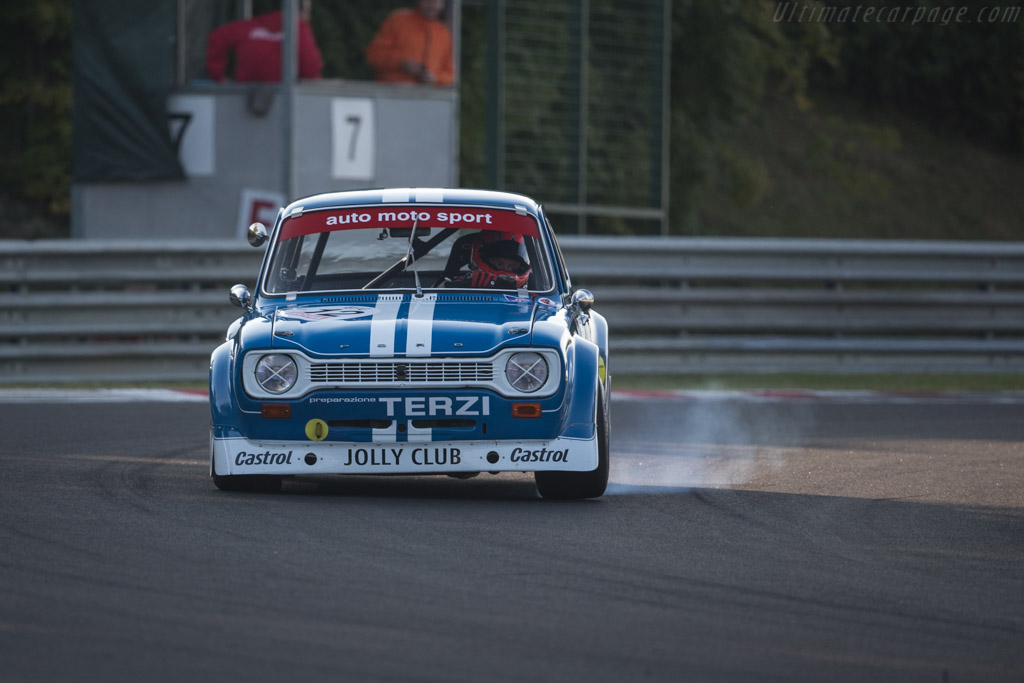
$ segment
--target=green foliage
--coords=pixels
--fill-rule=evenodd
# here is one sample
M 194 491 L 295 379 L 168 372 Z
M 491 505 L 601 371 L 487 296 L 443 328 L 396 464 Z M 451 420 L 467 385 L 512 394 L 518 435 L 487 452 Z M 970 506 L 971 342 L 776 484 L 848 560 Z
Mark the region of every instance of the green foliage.
M 774 21 L 776 3 L 771 0 L 677 0 L 673 1 L 671 186 L 672 190 L 671 222 L 674 233 L 694 233 L 702 231 L 700 215 L 706 201 L 725 201 L 741 207 L 753 207 L 762 200 L 772 183 L 764 164 L 744 148 L 728 142 L 731 131 L 758 113 L 766 97 L 786 97 L 801 109 L 809 108 L 808 75 L 814 64 L 835 65 L 838 51 L 826 24 L 816 23 L 796 24 Z
M 503 99 L 502 124 L 504 131 L 504 188 L 543 198 L 549 202 L 575 203 L 578 199 L 580 146 L 582 142 L 578 84 L 581 66 L 580 26 L 581 18 L 578 3 L 554 0 L 550 2 L 529 2 L 508 11 L 504 28 Z M 538 31 L 537 26 L 561 26 L 561 31 Z M 544 154 L 535 153 L 543 148 Z
M 70 209 L 69 189 L 71 141 L 71 0 L 39 0 L 34 2 L 13 3 L 0 14 L 0 42 L 5 47 L 0 53 L 0 71 L 4 76 L 0 83 L 0 118 L 3 122 L 3 134 L 0 138 L 0 175 L 4 188 L 3 194 L 57 217 L 66 217 Z M 12 232 L 8 226 L 0 223 L 0 233 Z
M 709 184 L 696 212 L 694 233 L 707 235 L 990 240 L 1024 240 L 1020 218 L 1024 213 L 1024 195 L 1018 190 L 1024 182 L 1024 163 L 1020 156 L 993 151 L 957 137 L 935 135 L 912 118 L 895 115 L 871 118 L 849 99 L 818 96 L 813 109 L 805 112 L 784 97 L 766 100 L 757 115 L 723 136 L 723 144 L 738 148 L 764 164 L 771 185 L 758 203 L 744 207 L 719 183 Z
M 978 237 L 979 228 L 989 237 L 1008 237 L 1004 208 L 1012 213 L 1012 205 L 982 187 L 978 192 L 998 201 L 996 206 L 958 205 L 947 193 L 937 202 L 898 186 L 916 173 L 901 157 L 902 136 L 892 121 L 910 129 L 922 125 L 936 134 L 969 140 L 1018 154 L 1024 147 L 1024 26 L 1017 7 L 997 8 L 1008 21 L 978 22 L 981 5 L 965 5 L 954 0 L 907 0 L 894 21 L 825 21 L 813 20 L 827 7 L 894 9 L 893 3 L 877 0 L 861 3 L 754 0 L 675 0 L 673 21 L 672 226 L 679 233 L 812 235 L 821 234 L 865 235 Z M 824 120 L 813 112 L 815 100 L 842 101 L 851 114 Z M 930 172 L 915 188 L 957 186 Z M 921 160 L 932 158 L 924 139 L 912 148 Z M 958 174 L 955 160 L 941 172 L 950 179 Z M 962 12 L 963 21 L 941 22 L 951 12 Z M 939 21 L 913 22 L 914 16 L 939 16 Z M 1018 164 L 1004 164 L 1018 180 L 1021 176 Z M 979 181 L 969 176 L 960 180 L 968 186 Z M 816 128 L 799 136 L 800 125 Z M 934 216 L 935 205 L 944 205 L 945 211 Z
M 891 111 L 912 116 L 939 133 L 969 138 L 988 145 L 1019 152 L 1024 150 L 1024 13 L 1018 2 L 1001 7 L 953 0 L 918 0 L 901 3 L 907 8 L 903 15 L 881 14 L 887 20 L 832 23 L 840 58 L 834 68 L 813 70 L 813 83 L 825 91 L 840 94 Z M 863 3 L 864 7 L 882 8 L 888 5 L 880 0 Z
M 589 35 L 587 147 L 587 169 L 588 201 L 595 204 L 623 206 L 656 207 L 661 204 L 661 171 L 665 151 L 660 144 L 660 116 L 663 103 L 663 70 L 659 68 L 663 51 L 663 10 L 659 2 L 639 3 L 624 13 L 620 2 L 613 0 L 593 0 L 590 4 Z M 594 219 L 588 221 L 588 232 L 633 232 L 631 224 L 625 220 Z
M 789 24 L 772 20 L 777 4 L 771 0 L 675 0 L 673 4 L 672 87 L 673 110 L 680 112 L 708 132 L 739 122 L 756 110 L 764 96 L 769 93 L 782 93 L 805 105 L 807 96 L 807 74 L 810 66 L 818 60 L 835 63 L 836 50 L 826 24 Z
M 318 0 L 313 2 L 312 24 L 324 61 L 324 77 L 354 80 L 373 80 L 373 72 L 365 62 L 365 51 L 385 17 L 393 10 L 411 4 L 400 0 L 347 0 L 343 2 L 332 2 Z
M 486 184 L 486 156 L 487 150 L 486 129 L 487 77 L 485 25 L 485 8 L 478 4 L 467 4 L 463 6 L 463 30 L 461 34 L 461 70 L 459 88 L 460 153 L 459 168 L 462 186 L 483 188 Z

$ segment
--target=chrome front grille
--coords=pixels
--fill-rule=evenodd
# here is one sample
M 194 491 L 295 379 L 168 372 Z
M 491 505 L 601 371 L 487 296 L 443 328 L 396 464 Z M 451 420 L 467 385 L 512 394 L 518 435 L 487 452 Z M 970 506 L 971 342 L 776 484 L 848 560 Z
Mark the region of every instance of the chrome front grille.
M 402 383 L 423 384 L 458 384 L 472 382 L 489 382 L 493 380 L 494 372 L 492 362 L 451 361 L 387 362 L 367 362 L 344 362 L 314 363 L 310 365 L 310 382 L 316 384 L 331 384 L 362 385 Z

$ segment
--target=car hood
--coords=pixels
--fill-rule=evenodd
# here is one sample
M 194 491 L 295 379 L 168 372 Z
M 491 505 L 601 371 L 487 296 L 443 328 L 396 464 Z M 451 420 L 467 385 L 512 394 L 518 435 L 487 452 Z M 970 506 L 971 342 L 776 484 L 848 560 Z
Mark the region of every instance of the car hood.
M 441 301 L 434 295 L 428 294 L 421 298 L 405 295 L 382 295 L 378 297 L 366 297 L 347 303 L 319 303 L 280 307 L 273 316 L 273 348 L 296 348 L 315 356 L 423 357 L 434 356 L 486 355 L 508 345 L 522 346 L 529 343 L 536 304 L 528 299 L 514 296 L 446 295 Z

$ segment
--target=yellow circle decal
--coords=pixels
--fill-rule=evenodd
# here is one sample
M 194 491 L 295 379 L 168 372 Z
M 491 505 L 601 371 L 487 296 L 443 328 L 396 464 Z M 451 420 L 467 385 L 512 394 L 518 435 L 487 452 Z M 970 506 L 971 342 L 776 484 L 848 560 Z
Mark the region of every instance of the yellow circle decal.
M 326 422 L 320 419 L 313 419 L 308 421 L 305 427 L 305 432 L 308 438 L 314 441 L 322 441 L 327 437 L 328 431 L 328 426 Z

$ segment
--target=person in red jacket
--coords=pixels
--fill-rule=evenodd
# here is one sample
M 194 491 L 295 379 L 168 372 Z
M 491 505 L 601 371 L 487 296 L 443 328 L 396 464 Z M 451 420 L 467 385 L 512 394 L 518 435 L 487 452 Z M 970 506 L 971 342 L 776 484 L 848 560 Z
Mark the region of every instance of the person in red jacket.
M 206 60 L 207 71 L 210 78 L 216 81 L 224 81 L 231 52 L 235 55 L 234 80 L 238 82 L 277 82 L 281 80 L 282 66 L 283 16 L 281 11 L 273 11 L 250 19 L 230 22 L 213 30 L 208 37 Z M 298 33 L 298 67 L 299 79 L 320 79 L 323 63 L 310 23 L 311 0 L 302 0 Z
M 452 39 L 447 26 L 438 19 L 445 5 L 443 0 L 417 0 L 414 8 L 400 9 L 389 14 L 366 50 L 367 63 L 374 69 L 377 81 L 403 83 L 423 83 L 449 87 L 454 81 L 454 69 L 452 55 Z

